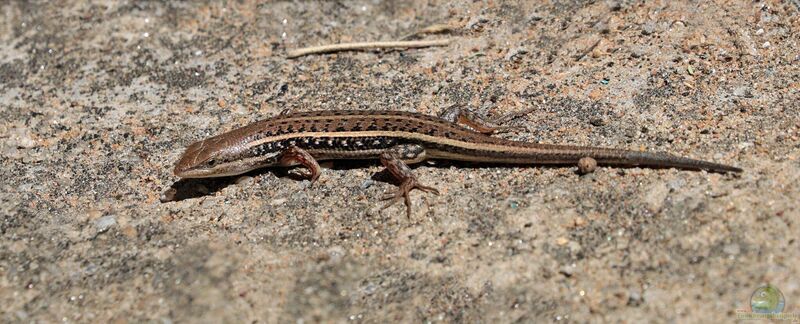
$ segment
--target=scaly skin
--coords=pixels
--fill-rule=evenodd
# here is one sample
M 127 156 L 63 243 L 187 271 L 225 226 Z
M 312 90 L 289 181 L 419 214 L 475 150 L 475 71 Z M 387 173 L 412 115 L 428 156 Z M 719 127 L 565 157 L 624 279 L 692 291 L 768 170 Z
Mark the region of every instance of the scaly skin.
M 496 128 L 482 125 L 468 115 L 456 112 L 447 116 L 449 120 L 416 113 L 392 111 L 319 111 L 285 114 L 250 124 L 238 129 L 191 144 L 175 166 L 174 173 L 181 178 L 200 178 L 238 175 L 262 167 L 302 165 L 310 169 L 313 181 L 321 174 L 316 160 L 378 159 L 402 183 L 397 193 L 390 196 L 393 202 L 404 198 L 408 206 L 408 192 L 414 189 L 436 192 L 433 188 L 419 184 L 406 164 L 422 162 L 427 159 L 440 159 L 487 163 L 539 165 L 576 165 L 581 158 L 595 159 L 598 165 L 636 167 L 676 168 L 690 170 L 703 170 L 722 173 L 743 171 L 736 167 L 657 152 L 642 152 L 619 149 L 519 142 L 489 136 Z

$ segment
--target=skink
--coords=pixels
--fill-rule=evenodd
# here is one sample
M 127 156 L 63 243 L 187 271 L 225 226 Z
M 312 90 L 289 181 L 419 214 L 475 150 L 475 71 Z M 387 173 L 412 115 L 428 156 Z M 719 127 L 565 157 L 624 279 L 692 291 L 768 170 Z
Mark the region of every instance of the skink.
M 343 111 L 292 112 L 264 120 L 191 144 L 176 164 L 174 174 L 182 178 L 206 178 L 238 175 L 259 168 L 276 166 L 285 167 L 301 165 L 309 170 L 312 183 L 317 180 L 321 172 L 318 160 L 378 159 L 400 183 L 399 188 L 383 198 L 390 201 L 385 208 L 401 200 L 405 202 L 409 218 L 411 211 L 409 192 L 415 189 L 438 194 L 435 188 L 421 184 L 414 175 L 408 165 L 431 159 L 439 159 L 486 163 L 542 165 L 576 165 L 580 160 L 589 158 L 600 165 L 631 167 L 635 166 L 697 170 L 723 173 L 743 171 L 736 167 L 657 152 L 646 152 L 607 148 L 532 143 L 508 140 L 490 136 L 497 128 L 487 126 L 471 115 L 453 109 L 440 118 L 411 112 L 389 111 Z

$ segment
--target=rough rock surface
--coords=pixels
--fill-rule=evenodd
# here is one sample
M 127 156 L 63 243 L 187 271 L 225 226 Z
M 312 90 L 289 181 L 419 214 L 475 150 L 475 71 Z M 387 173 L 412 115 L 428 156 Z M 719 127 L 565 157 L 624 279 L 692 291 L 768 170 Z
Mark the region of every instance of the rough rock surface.
M 738 309 L 748 310 L 750 294 L 760 285 L 771 282 L 784 293 L 787 311 L 800 312 L 800 210 L 800 15 L 797 1 L 516 1 L 347 1 L 308 3 L 230 1 L 226 5 L 200 2 L 74 1 L 33 3 L 20 1 L 0 4 L 0 292 L 0 321 L 90 322 L 199 319 L 244 322 L 523 321 L 732 321 Z M 746 170 L 738 176 L 674 170 L 600 168 L 581 177 L 575 168 L 499 167 L 438 163 L 416 167 L 419 179 L 442 190 L 440 196 L 413 193 L 414 214 L 407 220 L 402 204 L 379 213 L 379 195 L 393 187 L 372 163 L 335 163 L 313 187 L 282 170 L 256 172 L 235 179 L 178 181 L 170 169 L 188 143 L 276 114 L 283 110 L 392 109 L 434 114 L 453 104 L 470 107 L 484 117 L 527 129 L 501 136 L 518 140 L 658 150 L 736 165 Z M 408 50 L 350 52 L 285 59 L 287 49 L 341 42 L 395 40 L 434 24 L 450 24 L 451 31 L 423 38 L 453 38 L 451 46 Z

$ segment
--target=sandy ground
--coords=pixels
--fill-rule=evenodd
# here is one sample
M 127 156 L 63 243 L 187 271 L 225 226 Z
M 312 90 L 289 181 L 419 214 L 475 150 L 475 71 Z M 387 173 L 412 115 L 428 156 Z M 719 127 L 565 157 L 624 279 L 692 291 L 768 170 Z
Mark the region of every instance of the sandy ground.
M 582 321 L 586 320 L 680 322 L 735 319 L 736 310 L 748 310 L 751 292 L 769 282 L 784 292 L 787 312 L 800 312 L 799 245 L 800 149 L 800 5 L 797 1 L 608 1 L 548 3 L 519 1 L 265 3 L 232 1 L 227 4 L 73 1 L 38 5 L 25 2 L 0 3 L 0 281 L 0 320 L 6 322 L 205 321 L 262 322 Z M 442 190 L 441 196 L 413 193 L 414 214 L 407 220 L 402 204 L 379 213 L 379 196 L 394 186 L 381 177 L 378 164 L 333 164 L 313 187 L 283 170 L 254 172 L 242 178 L 181 182 L 170 170 L 188 143 L 279 113 L 283 110 L 390 109 L 435 114 L 453 104 L 469 107 L 481 116 L 525 129 L 501 136 L 517 140 L 666 151 L 743 167 L 739 176 L 673 170 L 603 168 L 581 177 L 574 168 L 500 167 L 437 163 L 416 167 L 419 179 Z M 351 52 L 286 59 L 286 50 L 338 42 L 395 40 L 434 24 L 449 24 L 450 32 L 421 38 L 453 38 L 451 46 L 400 51 Z M 174 189 L 177 201 L 161 202 Z

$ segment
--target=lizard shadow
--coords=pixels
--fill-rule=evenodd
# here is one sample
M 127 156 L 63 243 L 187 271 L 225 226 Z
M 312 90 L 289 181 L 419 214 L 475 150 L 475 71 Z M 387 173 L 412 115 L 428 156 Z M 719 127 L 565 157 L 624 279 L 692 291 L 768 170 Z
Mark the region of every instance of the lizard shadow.
M 161 194 L 161 203 L 173 202 L 213 195 L 229 186 L 237 184 L 243 176 L 252 177 L 264 176 L 270 174 L 278 178 L 287 178 L 298 181 L 307 180 L 303 166 L 285 168 L 279 167 L 254 170 L 241 175 L 215 178 L 187 179 L 181 179 L 175 182 Z M 518 164 L 507 164 L 435 160 L 411 165 L 412 170 L 422 167 L 442 169 L 453 167 L 461 169 L 475 169 L 491 167 L 505 167 L 510 168 L 522 166 Z M 326 169 L 335 170 L 349 170 L 367 168 L 381 164 L 377 161 L 361 160 L 349 160 L 347 161 L 336 161 Z M 400 182 L 396 179 L 385 168 L 373 174 L 369 178 L 374 181 L 399 186 Z M 537 165 L 536 168 L 562 168 L 566 165 Z
M 278 177 L 288 177 L 302 180 L 302 176 L 289 174 L 288 170 L 283 168 L 272 168 L 268 169 L 256 170 L 241 175 L 233 176 L 210 178 L 181 179 L 172 183 L 161 195 L 161 203 L 175 202 L 207 196 L 211 196 L 220 191 L 232 185 L 237 184 L 241 178 L 245 176 L 254 177 L 270 173 Z

